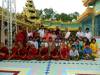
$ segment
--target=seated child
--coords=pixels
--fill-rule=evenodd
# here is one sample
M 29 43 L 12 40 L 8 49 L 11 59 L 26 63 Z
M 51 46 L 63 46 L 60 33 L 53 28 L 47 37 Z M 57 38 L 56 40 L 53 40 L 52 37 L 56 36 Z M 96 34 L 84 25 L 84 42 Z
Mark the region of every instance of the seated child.
M 9 52 L 7 47 L 3 45 L 5 44 L 4 43 L 0 43 L 0 60 L 7 59 L 8 59 L 9 55 Z
M 72 39 L 69 39 L 68 47 L 71 49 L 71 47 L 74 42 Z
M 60 56 L 62 60 L 68 60 L 69 58 L 69 49 L 67 45 L 66 45 L 64 40 L 62 40 L 60 48 Z
M 48 53 L 48 44 L 45 39 L 44 39 L 42 43 L 41 44 L 40 50 L 39 53 L 40 59 L 47 60 L 49 56 Z
M 85 46 L 85 49 L 83 51 L 84 59 L 87 60 L 92 60 L 90 59 L 94 60 L 94 56 L 92 54 L 92 48 L 91 50 L 90 46 L 88 42 Z
M 18 42 L 16 46 L 15 44 L 15 47 L 12 48 L 13 53 L 12 51 L 12 56 L 9 58 L 19 60 L 25 59 L 26 54 L 27 52 L 25 48 L 21 42 Z
M 10 57 L 7 59 L 14 59 L 14 58 L 16 55 L 18 51 L 18 46 L 15 42 L 12 47 Z
M 28 52 L 27 56 L 26 56 L 28 60 L 36 59 L 36 58 L 38 55 L 38 51 L 33 44 L 31 44 L 29 49 Z
M 79 38 L 78 49 L 77 49 L 79 53 L 79 59 L 83 59 L 83 42 L 82 38 Z
M 70 60 L 78 60 L 79 58 L 79 54 L 77 49 L 76 51 L 76 46 L 74 45 L 72 45 L 71 49 L 69 55 L 70 53 Z
M 94 38 L 91 40 L 90 47 L 92 50 L 92 55 L 96 57 L 97 57 L 98 45 L 97 47 L 96 39 Z
M 86 43 L 89 43 L 89 39 L 86 37 L 84 37 L 83 40 L 83 50 L 85 47 Z
M 50 53 L 51 60 L 52 59 L 58 60 L 57 59 L 59 58 L 58 53 L 58 49 L 56 47 L 55 42 L 52 47 L 52 49 Z

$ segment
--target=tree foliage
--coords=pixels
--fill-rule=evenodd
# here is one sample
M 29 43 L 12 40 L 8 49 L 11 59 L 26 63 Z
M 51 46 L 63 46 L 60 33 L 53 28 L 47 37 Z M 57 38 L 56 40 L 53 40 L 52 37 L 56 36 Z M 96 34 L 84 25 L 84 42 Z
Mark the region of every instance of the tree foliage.
M 41 18 L 45 20 L 45 19 L 49 19 L 48 20 L 53 18 L 57 20 L 57 21 L 62 20 L 60 21 L 66 22 L 70 21 L 71 22 L 73 20 L 77 20 L 77 16 L 79 16 L 79 13 L 78 12 L 74 12 L 69 14 L 63 13 L 60 14 L 55 12 L 52 8 L 46 8 L 43 10 L 39 10 L 38 17 L 40 16 Z
M 54 11 L 52 8 L 47 9 L 46 7 L 43 11 L 44 11 L 45 18 L 48 19 L 52 18 Z

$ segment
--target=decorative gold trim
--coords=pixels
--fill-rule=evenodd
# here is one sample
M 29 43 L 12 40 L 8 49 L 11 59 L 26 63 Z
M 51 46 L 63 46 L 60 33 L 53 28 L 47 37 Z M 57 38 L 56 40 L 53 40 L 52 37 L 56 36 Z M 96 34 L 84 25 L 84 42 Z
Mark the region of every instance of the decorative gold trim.
M 87 7 L 89 3 L 96 1 L 94 0 L 84 0 L 82 1 L 84 5 L 85 6 Z
M 94 8 L 87 8 L 85 12 L 81 15 L 78 17 L 78 22 L 80 22 L 85 18 L 89 16 L 89 15 L 94 13 Z

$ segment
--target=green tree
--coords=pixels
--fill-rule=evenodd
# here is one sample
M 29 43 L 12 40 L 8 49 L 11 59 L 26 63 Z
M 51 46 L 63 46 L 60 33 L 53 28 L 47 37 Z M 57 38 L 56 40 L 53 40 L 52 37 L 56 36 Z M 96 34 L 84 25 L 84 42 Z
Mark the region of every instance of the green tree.
M 62 14 L 60 16 L 62 21 L 65 22 L 69 21 L 70 20 L 70 16 L 64 13 L 60 13 Z
M 48 19 L 52 18 L 53 13 L 54 15 L 54 10 L 51 8 L 47 9 L 49 8 L 46 8 L 42 11 L 44 11 L 45 18 Z
M 55 14 L 55 16 L 56 20 L 60 20 L 61 18 L 60 14 Z
M 38 19 L 42 17 L 43 13 L 42 12 L 44 11 L 40 10 L 36 10 L 37 17 Z

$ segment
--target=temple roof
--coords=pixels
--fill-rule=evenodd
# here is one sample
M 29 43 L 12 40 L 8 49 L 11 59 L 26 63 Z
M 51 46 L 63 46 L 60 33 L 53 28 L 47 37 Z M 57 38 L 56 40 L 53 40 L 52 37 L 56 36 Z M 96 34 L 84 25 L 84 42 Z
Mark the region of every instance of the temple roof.
M 82 0 L 82 1 L 85 7 L 86 6 L 87 7 L 90 3 L 94 3 L 96 1 L 94 0 Z
M 22 15 L 26 18 L 27 22 L 31 23 L 35 23 L 36 19 L 37 16 L 36 11 L 33 0 L 27 0 L 27 2 L 26 2 L 24 10 L 23 9 Z
M 78 17 L 78 22 L 80 22 L 91 14 L 95 13 L 94 12 L 94 9 L 92 8 L 87 8 L 85 12 L 81 15 Z

